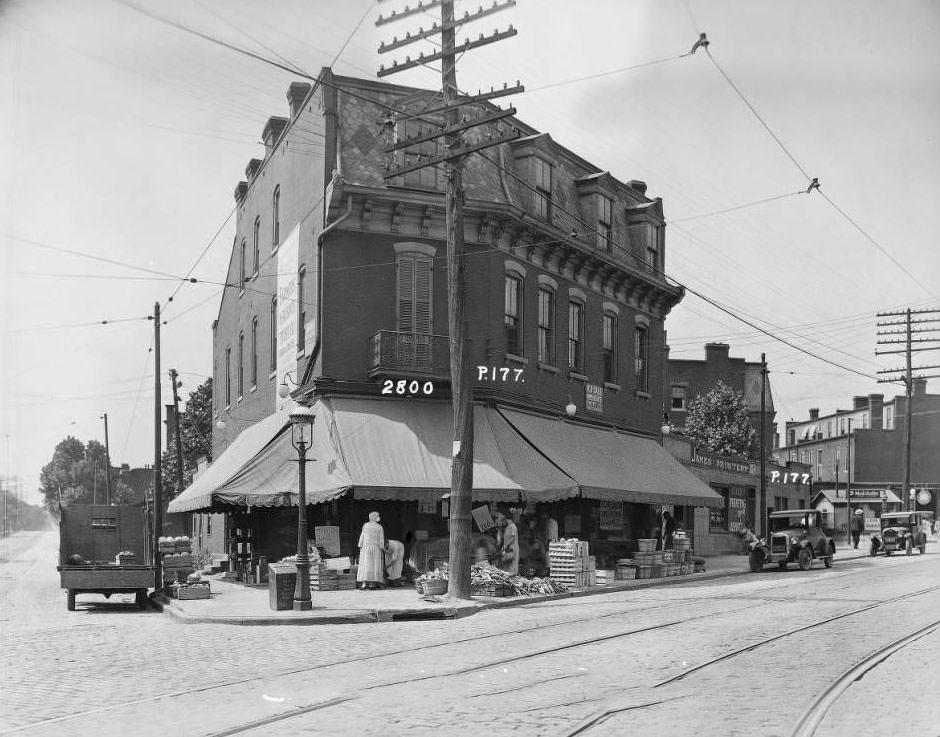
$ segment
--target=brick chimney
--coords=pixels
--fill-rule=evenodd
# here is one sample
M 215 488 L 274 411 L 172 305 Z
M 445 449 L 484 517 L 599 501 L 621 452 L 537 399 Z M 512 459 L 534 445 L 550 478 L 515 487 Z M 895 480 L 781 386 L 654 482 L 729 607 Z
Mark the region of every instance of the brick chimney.
M 883 428 L 883 410 L 884 394 L 870 394 L 868 397 L 868 402 L 870 418 L 870 428 L 879 430 Z
M 819 416 L 819 408 L 810 408 L 809 411 L 809 420 L 818 420 Z
M 627 182 L 627 185 L 639 193 L 645 196 L 647 189 L 647 183 L 643 181 L 639 180 L 631 180 Z
M 265 159 L 269 158 L 270 154 L 273 152 L 274 146 L 288 124 L 289 120 L 283 117 L 273 116 L 268 119 L 263 129 L 262 134 L 262 138 L 265 148 Z
M 927 391 L 927 378 L 914 378 L 912 384 L 912 396 L 918 397 L 926 395 Z
M 727 343 L 709 343 L 705 344 L 706 363 L 710 364 L 714 362 L 720 363 L 724 363 L 728 361 L 730 348 Z
M 868 403 L 868 397 L 861 395 L 863 396 L 853 396 L 853 410 L 858 410 L 866 408 Z
M 247 195 L 248 183 L 244 181 L 240 181 L 237 185 L 234 191 L 234 197 L 237 205 L 241 205 Z
M 253 180 L 262 163 L 262 160 L 256 158 L 252 158 L 249 162 L 245 170 L 246 178 L 250 183 Z
M 288 88 L 287 97 L 289 103 L 291 118 L 295 117 L 302 109 L 303 104 L 307 97 L 311 89 L 311 84 L 300 82 L 292 82 Z

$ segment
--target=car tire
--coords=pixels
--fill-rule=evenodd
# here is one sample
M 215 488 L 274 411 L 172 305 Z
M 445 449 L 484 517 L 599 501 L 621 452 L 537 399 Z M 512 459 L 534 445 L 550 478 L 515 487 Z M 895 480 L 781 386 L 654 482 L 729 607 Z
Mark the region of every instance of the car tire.
M 808 547 L 804 547 L 799 551 L 798 558 L 798 565 L 801 570 L 806 571 L 812 567 L 813 557 L 812 550 Z
M 786 561 L 778 561 L 778 570 L 787 570 L 787 565 L 788 565 Z
M 925 554 L 926 552 L 926 541 L 924 541 L 919 547 L 919 551 L 921 555 Z
M 753 550 L 749 552 L 749 567 L 751 572 L 759 572 L 763 570 L 764 556 L 763 552 L 759 550 Z
M 885 549 L 885 555 L 887 556 L 891 556 L 893 551 Z

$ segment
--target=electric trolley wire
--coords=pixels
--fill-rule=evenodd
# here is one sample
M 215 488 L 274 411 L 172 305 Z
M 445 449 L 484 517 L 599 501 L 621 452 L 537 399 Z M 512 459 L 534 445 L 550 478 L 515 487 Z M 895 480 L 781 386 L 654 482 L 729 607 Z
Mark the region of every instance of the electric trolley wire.
M 591 74 L 556 82 L 549 83 L 529 88 L 522 94 L 544 90 L 614 75 L 638 69 L 657 65 L 691 56 L 690 51 L 682 54 L 653 60 L 615 69 Z
M 799 190 L 749 202 L 722 209 L 691 216 L 678 218 L 669 218 L 666 224 L 672 224 L 686 222 L 724 214 L 731 212 L 756 206 L 762 204 L 808 193 L 804 190 Z

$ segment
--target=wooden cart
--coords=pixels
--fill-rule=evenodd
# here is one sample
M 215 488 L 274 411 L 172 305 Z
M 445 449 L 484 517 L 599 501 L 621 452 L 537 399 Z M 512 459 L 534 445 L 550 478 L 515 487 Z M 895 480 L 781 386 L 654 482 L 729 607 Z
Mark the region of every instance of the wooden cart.
M 67 606 L 69 611 L 75 611 L 76 594 L 89 593 L 101 594 L 108 598 L 113 594 L 135 594 L 135 603 L 139 609 L 146 609 L 148 601 L 148 588 L 153 586 L 155 574 L 154 566 L 142 565 L 91 564 L 89 565 L 70 565 L 58 566 L 61 587 L 67 590 Z
M 61 587 L 67 591 L 67 607 L 74 612 L 76 595 L 84 593 L 101 594 L 108 598 L 113 594 L 134 594 L 136 606 L 146 609 L 148 590 L 155 585 L 155 566 L 151 564 L 147 542 L 149 537 L 145 526 L 144 511 L 141 507 L 125 505 L 70 505 L 61 507 L 59 571 Z M 117 563 L 119 553 L 131 553 L 134 563 Z

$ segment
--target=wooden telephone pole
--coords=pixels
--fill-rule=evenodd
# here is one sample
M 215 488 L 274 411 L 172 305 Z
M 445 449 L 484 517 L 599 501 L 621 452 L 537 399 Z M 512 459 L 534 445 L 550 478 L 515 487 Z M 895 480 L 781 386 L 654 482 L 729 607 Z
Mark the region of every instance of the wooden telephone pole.
M 443 113 L 443 127 L 431 127 L 411 137 L 398 136 L 385 151 L 391 153 L 426 142 L 442 141 L 444 153 L 436 156 L 403 156 L 403 165 L 387 169 L 385 178 L 390 179 L 427 167 L 443 164 L 445 169 L 445 189 L 444 200 L 447 255 L 448 316 L 451 390 L 454 421 L 454 433 L 449 522 L 450 542 L 449 556 L 450 572 L 448 594 L 455 598 L 470 598 L 470 583 L 472 520 L 471 512 L 473 477 L 473 417 L 470 357 L 465 299 L 464 227 L 463 222 L 464 190 L 462 180 L 463 163 L 467 155 L 518 138 L 517 130 L 468 141 L 463 137 L 466 132 L 514 115 L 517 111 L 511 107 L 471 119 L 461 116 L 461 107 L 521 91 L 520 85 L 461 99 L 456 80 L 456 55 L 513 36 L 517 32 L 510 26 L 507 30 L 457 44 L 456 30 L 466 24 L 514 6 L 516 0 L 508 0 L 463 16 L 459 21 L 454 19 L 454 0 L 432 0 L 376 19 L 376 27 L 441 6 L 441 23 L 380 45 L 379 54 L 394 50 L 424 39 L 441 36 L 440 50 L 379 69 L 378 77 L 441 61 L 442 106 L 419 114 Z M 390 115 L 390 127 L 397 127 L 397 121 Z
M 154 472 L 152 550 L 152 560 L 155 567 L 155 579 L 154 588 L 159 591 L 163 586 L 161 557 L 159 551 L 159 538 L 162 534 L 163 516 L 162 487 L 162 464 L 161 451 L 162 447 L 161 430 L 161 417 L 162 409 L 161 402 L 160 353 L 160 305 L 157 301 L 154 306 L 154 313 L 151 317 L 154 323 L 154 374 L 155 378 L 154 389 Z
M 913 372 L 940 368 L 940 365 L 924 366 L 912 366 L 912 353 L 940 349 L 940 328 L 924 326 L 940 322 L 940 309 L 913 310 L 909 308 L 901 312 L 877 313 L 878 318 L 892 318 L 885 322 L 877 322 L 877 328 L 902 328 L 898 330 L 878 330 L 878 345 L 903 345 L 902 348 L 883 351 L 875 350 L 876 355 L 905 354 L 905 368 L 880 371 L 876 373 L 888 375 L 883 379 L 879 379 L 877 383 L 904 383 L 906 396 L 905 409 L 905 429 L 902 459 L 903 475 L 902 500 L 906 498 L 908 507 L 913 510 L 916 505 L 909 495 L 911 490 L 912 406 L 913 384 L 915 378 Z M 940 374 L 926 375 L 920 374 L 916 378 L 923 379 L 940 377 Z M 921 347 L 912 345 L 921 343 L 935 344 Z M 905 336 L 902 338 L 894 338 L 890 336 Z M 922 336 L 914 339 L 914 335 Z

